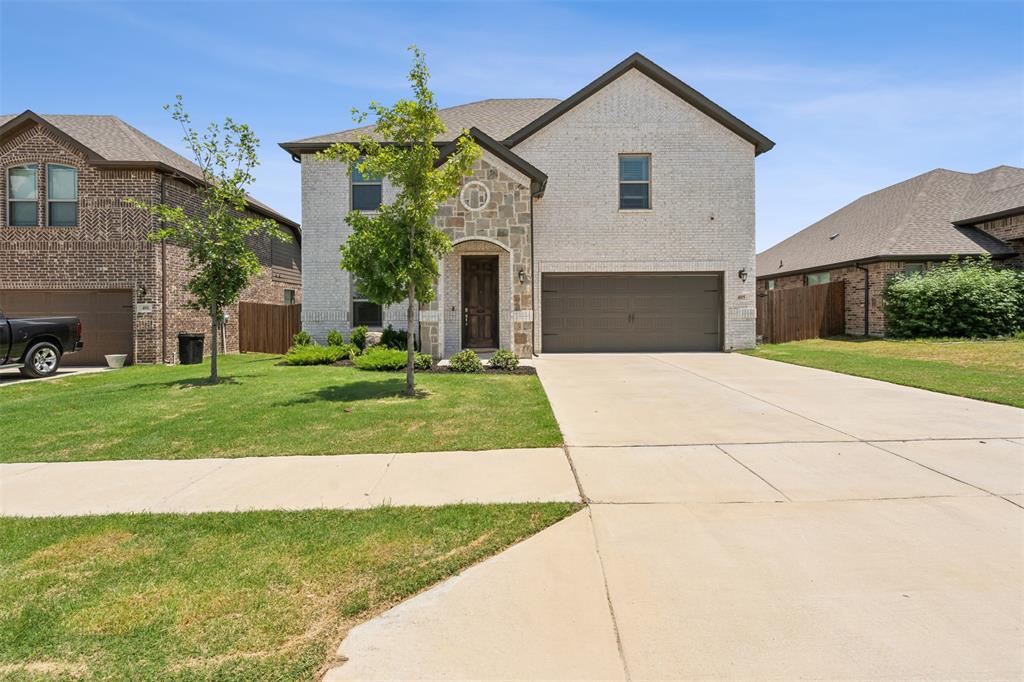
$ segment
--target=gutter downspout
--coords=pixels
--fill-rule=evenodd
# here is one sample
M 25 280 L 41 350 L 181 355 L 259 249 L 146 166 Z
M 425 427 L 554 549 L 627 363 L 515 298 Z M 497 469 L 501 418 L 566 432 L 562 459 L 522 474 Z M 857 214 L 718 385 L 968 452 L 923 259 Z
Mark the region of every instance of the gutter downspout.
M 854 263 L 854 267 L 864 272 L 864 335 L 865 337 L 869 336 L 869 317 L 870 295 L 870 285 L 869 270 L 858 263 Z
M 167 269 L 166 240 L 161 240 L 160 244 L 161 258 L 161 359 L 163 363 L 167 364 Z M 160 188 L 160 203 L 164 205 L 166 196 L 165 190 L 166 174 L 161 173 Z M 164 227 L 163 221 L 160 221 L 160 228 Z

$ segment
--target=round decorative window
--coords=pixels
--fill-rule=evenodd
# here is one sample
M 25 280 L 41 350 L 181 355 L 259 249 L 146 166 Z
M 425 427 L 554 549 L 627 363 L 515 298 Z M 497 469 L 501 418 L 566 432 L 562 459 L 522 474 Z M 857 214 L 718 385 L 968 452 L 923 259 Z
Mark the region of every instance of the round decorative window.
M 490 200 L 490 192 L 486 185 L 482 182 L 474 180 L 469 182 L 464 185 L 460 193 L 459 198 L 460 202 L 465 209 L 469 211 L 479 211 L 486 207 Z

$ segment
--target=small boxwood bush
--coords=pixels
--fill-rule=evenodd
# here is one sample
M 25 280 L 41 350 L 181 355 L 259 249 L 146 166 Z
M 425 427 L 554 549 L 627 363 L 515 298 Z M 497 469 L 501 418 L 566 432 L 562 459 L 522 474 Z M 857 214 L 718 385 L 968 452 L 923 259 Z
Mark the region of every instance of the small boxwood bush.
M 351 333 L 350 341 L 361 351 L 365 350 L 366 346 L 366 336 L 369 330 L 367 326 L 358 326 L 353 329 Z
M 450 371 L 470 373 L 481 372 L 483 369 L 483 365 L 478 355 L 473 350 L 467 349 L 458 352 L 451 356 L 449 360 L 449 367 Z
M 924 273 L 897 276 L 887 286 L 884 297 L 884 308 L 888 333 L 897 338 L 937 337 L 989 337 L 1009 335 L 1024 329 L 1024 272 L 994 268 L 989 258 L 961 261 L 954 259 Z
M 292 346 L 305 346 L 312 345 L 313 342 L 311 336 L 305 331 L 300 331 L 293 335 L 292 342 Z
M 333 329 L 328 332 L 327 337 L 327 341 L 328 345 L 333 346 L 340 346 L 345 343 L 343 334 L 337 330 Z
M 291 365 L 329 365 L 346 358 L 352 358 L 358 350 L 351 344 L 322 346 L 309 344 L 307 345 L 298 345 L 291 347 L 285 357 L 285 361 Z
M 399 371 L 406 369 L 407 351 L 388 348 L 381 346 L 374 346 L 355 358 L 353 363 L 358 369 L 372 371 Z M 423 370 L 431 368 L 433 360 L 428 354 L 416 353 L 414 357 L 414 368 Z
M 519 359 L 511 351 L 505 350 L 497 350 L 488 363 L 491 368 L 511 371 L 517 368 L 519 364 Z
M 408 335 L 405 330 L 396 330 L 389 324 L 382 332 L 380 345 L 387 348 L 405 350 L 407 349 Z

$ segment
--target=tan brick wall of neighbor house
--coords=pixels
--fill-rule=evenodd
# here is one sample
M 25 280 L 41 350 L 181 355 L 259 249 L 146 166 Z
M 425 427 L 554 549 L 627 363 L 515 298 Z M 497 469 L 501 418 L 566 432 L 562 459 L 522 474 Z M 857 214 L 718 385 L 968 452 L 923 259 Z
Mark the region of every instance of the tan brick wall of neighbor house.
M 126 203 L 125 198 L 156 202 L 160 200 L 161 173 L 139 169 L 103 169 L 88 165 L 84 153 L 41 126 L 32 126 L 3 142 L 0 154 L 0 289 L 116 289 L 134 291 L 134 303 L 153 303 L 152 312 L 134 312 L 134 361 L 141 363 L 177 361 L 177 333 L 182 330 L 207 333 L 206 347 L 209 351 L 208 318 L 187 307 L 188 295 L 184 287 L 189 275 L 184 248 L 150 242 L 147 237 L 156 226 L 155 217 Z M 67 165 L 78 169 L 79 226 L 71 228 L 45 228 L 46 163 Z M 38 165 L 39 227 L 27 228 L 7 226 L 7 168 L 33 162 Z M 254 245 L 266 267 L 241 299 L 281 304 L 284 289 L 293 289 L 300 301 L 301 283 L 278 282 L 271 276 L 269 244 L 265 239 Z M 181 180 L 165 180 L 165 199 L 196 209 L 195 192 Z M 227 352 L 237 351 L 237 305 L 229 313 L 231 320 L 227 329 Z M 166 261 L 167 301 L 160 299 Z M 162 334 L 163 308 L 166 302 L 167 325 Z M 300 282 L 297 272 L 292 282 Z
M 636 70 L 630 70 L 511 150 L 549 175 L 545 194 L 534 205 L 535 281 L 544 273 L 575 272 L 721 272 L 724 276 L 724 351 L 751 347 L 755 344 L 754 146 Z M 618 159 L 620 154 L 651 154 L 651 211 L 619 211 Z M 537 290 L 535 329 L 543 328 L 541 291 Z M 737 274 L 742 268 L 749 273 L 744 282 Z

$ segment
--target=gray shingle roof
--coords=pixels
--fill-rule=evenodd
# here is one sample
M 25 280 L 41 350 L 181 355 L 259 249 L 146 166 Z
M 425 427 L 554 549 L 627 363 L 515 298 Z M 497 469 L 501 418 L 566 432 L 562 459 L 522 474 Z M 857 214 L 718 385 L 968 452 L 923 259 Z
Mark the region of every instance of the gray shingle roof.
M 958 224 L 967 224 L 979 222 L 981 218 L 1019 209 L 1024 213 L 1024 169 L 1003 165 L 977 174 L 974 185 L 965 200 L 964 205 L 954 222 Z
M 464 129 L 475 127 L 497 140 L 503 140 L 559 103 L 559 99 L 541 98 L 514 99 L 490 99 L 439 109 L 438 113 L 446 128 L 446 133 L 435 138 L 435 142 L 451 142 Z M 361 134 L 372 134 L 374 128 L 373 124 L 356 128 L 282 143 L 283 148 L 321 145 L 325 146 L 337 142 L 356 142 Z
M 201 181 L 203 177 L 202 170 L 194 163 L 115 116 L 109 115 L 62 115 L 40 114 L 38 116 L 106 161 L 119 163 L 162 164 L 196 181 Z M 297 228 L 298 224 L 250 196 L 248 199 L 253 209 L 270 217 Z M 0 115 L 0 128 L 21 115 Z
M 1012 255 L 1013 251 L 1008 245 L 973 227 L 952 224 L 966 214 L 1000 205 L 999 210 L 1016 207 L 999 202 L 1019 200 L 1018 185 L 1024 182 L 1024 169 L 1002 166 L 974 174 L 937 169 L 864 196 L 757 255 L 757 276 L 762 277 L 829 267 L 838 264 L 882 258 L 990 254 L 994 256 Z

